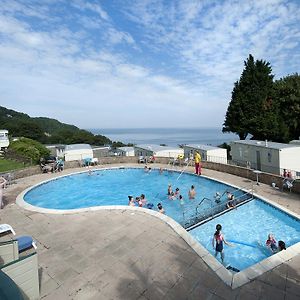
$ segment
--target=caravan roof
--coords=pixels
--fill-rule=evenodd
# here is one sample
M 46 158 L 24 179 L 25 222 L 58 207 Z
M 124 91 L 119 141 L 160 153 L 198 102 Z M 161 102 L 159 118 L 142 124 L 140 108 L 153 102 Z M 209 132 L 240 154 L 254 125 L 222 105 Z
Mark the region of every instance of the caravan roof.
M 267 141 L 251 140 L 238 140 L 231 143 L 241 144 L 250 145 L 267 148 L 277 149 L 279 150 L 281 149 L 294 148 L 298 146 L 294 144 L 288 144 L 272 142 Z
M 65 151 L 76 150 L 80 150 L 84 149 L 88 150 L 92 150 L 91 146 L 88 144 L 69 144 L 71 145 L 66 145 Z

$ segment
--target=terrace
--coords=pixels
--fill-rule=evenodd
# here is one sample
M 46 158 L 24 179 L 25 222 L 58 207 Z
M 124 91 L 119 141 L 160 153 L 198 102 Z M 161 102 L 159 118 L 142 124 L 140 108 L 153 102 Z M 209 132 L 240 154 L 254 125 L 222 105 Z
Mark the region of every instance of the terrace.
M 17 180 L 4 191 L 5 199 L 8 203 L 0 213 L 2 223 L 11 224 L 18 234 L 32 235 L 37 242 L 40 283 L 40 294 L 42 299 L 184 299 L 298 299 L 300 295 L 300 254 L 242 286 L 233 290 L 224 283 L 186 242 L 183 238 L 161 219 L 147 213 L 143 210 L 135 211 L 125 209 L 117 210 L 102 210 L 60 215 L 39 213 L 25 210 L 14 203 L 17 195 L 26 188 L 44 180 L 57 176 L 57 174 L 39 174 Z M 300 211 L 299 195 L 282 192 L 264 184 L 255 185 L 255 193 L 285 207 L 299 215 Z M 204 175 L 243 187 L 250 180 L 236 176 L 203 168 Z M 64 170 L 64 174 L 79 171 L 79 169 Z

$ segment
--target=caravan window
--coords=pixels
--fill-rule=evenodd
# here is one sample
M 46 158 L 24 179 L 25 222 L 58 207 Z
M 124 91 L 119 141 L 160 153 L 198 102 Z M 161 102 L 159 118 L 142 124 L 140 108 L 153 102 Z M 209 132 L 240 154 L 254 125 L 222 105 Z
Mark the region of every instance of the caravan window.
M 0 139 L 3 140 L 7 140 L 8 136 L 8 134 L 6 133 L 0 133 Z

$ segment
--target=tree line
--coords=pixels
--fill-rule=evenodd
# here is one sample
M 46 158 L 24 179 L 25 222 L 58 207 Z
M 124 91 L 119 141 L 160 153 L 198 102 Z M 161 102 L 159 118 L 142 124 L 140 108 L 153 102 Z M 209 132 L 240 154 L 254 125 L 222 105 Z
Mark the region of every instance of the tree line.
M 62 123 L 55 119 L 38 117 L 37 118 L 33 118 L 23 113 L 19 112 L 0 106 L 0 125 L 1 129 L 6 129 L 9 131 L 9 135 L 15 137 L 23 137 L 38 141 L 44 144 L 63 144 L 86 143 L 93 145 L 111 145 L 116 147 L 125 146 L 122 142 L 114 142 L 105 136 L 99 134 L 95 135 L 87 130 L 80 129 L 73 125 Z
M 239 80 L 234 83 L 230 102 L 227 110 L 223 127 L 223 132 L 232 132 L 237 134 L 241 140 L 245 139 L 252 134 L 252 139 L 259 140 L 270 140 L 276 142 L 282 142 L 286 143 L 294 139 L 299 139 L 300 133 L 300 76 L 296 73 L 274 81 L 271 64 L 263 60 L 255 60 L 251 53 L 244 63 L 244 68 Z

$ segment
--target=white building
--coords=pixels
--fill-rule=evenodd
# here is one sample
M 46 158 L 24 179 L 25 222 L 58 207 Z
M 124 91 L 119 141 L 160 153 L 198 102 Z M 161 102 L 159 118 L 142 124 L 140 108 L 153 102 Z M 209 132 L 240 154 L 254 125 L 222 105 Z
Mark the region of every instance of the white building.
M 91 158 L 92 160 L 93 156 L 93 151 L 90 145 L 88 144 L 73 144 L 69 145 L 66 145 L 65 150 L 65 161 L 84 160 L 82 159 Z
M 184 156 L 190 158 L 194 156 L 194 152 L 197 150 L 200 154 L 203 161 L 207 161 L 219 163 L 227 164 L 227 150 L 223 148 L 212 146 L 200 144 L 187 144 L 189 145 L 184 145 Z
M 134 153 L 134 147 L 119 147 L 117 148 L 116 149 L 116 154 L 120 156 L 135 156 Z
M 146 157 L 153 156 L 159 157 L 176 158 L 179 156 L 177 155 L 183 155 L 184 152 L 182 148 L 177 147 L 173 147 L 163 146 L 151 144 L 142 144 L 134 146 L 134 155 L 137 156 L 142 156 Z
M 300 146 L 300 140 L 299 139 L 297 140 L 293 140 L 288 143 L 290 144 L 294 144 L 292 145 Z
M 46 145 L 46 148 L 50 150 L 50 154 L 54 156 L 59 158 L 63 158 L 65 153 L 65 149 L 66 145 L 58 144 L 56 145 Z
M 282 175 L 284 169 L 297 172 L 292 172 L 295 176 L 300 170 L 300 147 L 294 144 L 287 144 L 264 141 L 250 140 L 239 140 L 231 143 L 231 152 L 232 160 L 237 163 L 241 165 L 249 165 L 253 169 L 255 169 L 275 174 Z
M 7 148 L 9 145 L 8 130 L 0 130 L 0 151 L 3 148 Z

